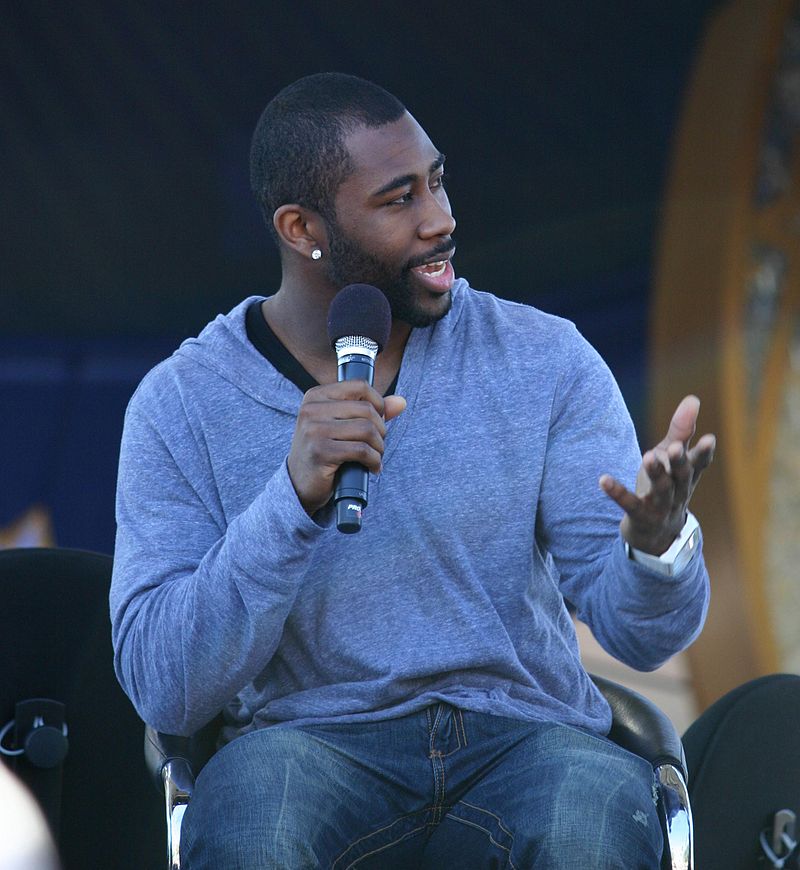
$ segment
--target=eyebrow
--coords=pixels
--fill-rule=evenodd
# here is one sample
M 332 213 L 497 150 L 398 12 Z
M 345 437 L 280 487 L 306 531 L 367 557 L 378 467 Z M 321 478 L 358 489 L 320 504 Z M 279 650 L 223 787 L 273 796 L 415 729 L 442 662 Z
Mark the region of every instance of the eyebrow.
M 415 174 L 405 174 L 394 178 L 377 190 L 372 193 L 372 197 L 379 197 L 399 188 L 409 185 L 416 181 L 419 176 Z M 440 151 L 438 155 L 431 164 L 429 170 L 429 175 L 433 173 L 443 165 L 445 160 L 445 155 Z

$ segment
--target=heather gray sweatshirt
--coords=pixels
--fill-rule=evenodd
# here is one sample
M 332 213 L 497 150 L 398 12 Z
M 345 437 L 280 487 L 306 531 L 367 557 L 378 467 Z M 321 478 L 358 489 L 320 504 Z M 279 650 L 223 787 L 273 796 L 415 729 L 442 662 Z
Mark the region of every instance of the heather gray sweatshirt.
M 465 709 L 522 719 L 552 719 L 607 733 L 610 711 L 582 668 L 566 597 L 606 650 L 634 668 L 650 670 L 687 645 L 701 629 L 708 601 L 708 577 L 700 554 L 675 578 L 664 578 L 626 559 L 618 528 L 621 512 L 597 487 L 604 471 L 632 486 L 640 459 L 635 433 L 611 373 L 570 322 L 474 290 L 458 279 L 451 313 L 432 327 L 413 330 L 405 351 L 396 392 L 407 399 L 407 411 L 388 423 L 382 474 L 372 478 L 363 530 L 354 536 L 337 533 L 329 508 L 307 517 L 294 491 L 285 466 L 302 393 L 262 357 L 246 338 L 245 311 L 252 298 L 217 319 L 147 375 L 128 406 L 121 452 L 117 507 L 118 530 L 111 604 L 116 673 L 143 719 L 163 731 L 189 734 L 224 708 L 230 736 L 270 724 L 368 720 L 399 716 L 441 699 Z

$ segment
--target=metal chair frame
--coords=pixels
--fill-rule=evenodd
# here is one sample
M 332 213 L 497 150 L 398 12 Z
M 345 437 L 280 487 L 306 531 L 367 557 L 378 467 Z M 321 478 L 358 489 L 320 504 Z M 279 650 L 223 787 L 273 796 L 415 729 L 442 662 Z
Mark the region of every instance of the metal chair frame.
M 670 720 L 655 704 L 632 690 L 600 677 L 592 676 L 594 681 L 611 705 L 613 720 L 610 739 L 652 763 L 658 789 L 660 809 L 665 836 L 665 850 L 661 866 L 667 870 L 694 870 L 693 850 L 694 838 L 691 808 L 688 793 L 686 764 L 681 741 Z M 217 718 L 192 737 L 184 738 L 163 734 L 148 726 L 145 730 L 145 752 L 148 768 L 165 800 L 168 864 L 169 870 L 180 870 L 180 840 L 183 817 L 191 799 L 196 775 L 213 753 L 222 720 Z

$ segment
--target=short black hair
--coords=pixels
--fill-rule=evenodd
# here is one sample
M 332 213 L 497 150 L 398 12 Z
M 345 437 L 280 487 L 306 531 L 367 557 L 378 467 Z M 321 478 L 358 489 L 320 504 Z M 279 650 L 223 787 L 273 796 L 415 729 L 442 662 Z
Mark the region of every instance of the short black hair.
M 334 197 L 339 187 L 354 168 L 344 143 L 344 138 L 358 126 L 378 127 L 397 120 L 407 111 L 398 99 L 378 85 L 352 75 L 330 72 L 303 77 L 280 91 L 265 108 L 255 128 L 250 149 L 250 172 L 251 186 L 272 235 L 278 240 L 272 221 L 276 208 L 287 203 L 296 203 L 319 213 L 327 221 L 335 221 Z

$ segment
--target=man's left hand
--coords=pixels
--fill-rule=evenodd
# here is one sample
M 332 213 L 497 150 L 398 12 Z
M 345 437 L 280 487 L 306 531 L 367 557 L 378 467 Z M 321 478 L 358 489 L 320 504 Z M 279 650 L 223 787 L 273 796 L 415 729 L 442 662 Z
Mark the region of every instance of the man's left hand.
M 626 487 L 607 474 L 600 477 L 599 486 L 626 512 L 621 524 L 621 534 L 631 547 L 655 555 L 660 555 L 666 551 L 680 532 L 685 522 L 689 500 L 704 470 L 712 461 L 717 439 L 711 434 L 703 435 L 691 449 L 689 445 L 695 433 L 701 400 L 691 394 L 682 400 L 675 411 L 664 439 L 644 454 L 637 477 L 635 493 L 630 492 Z

